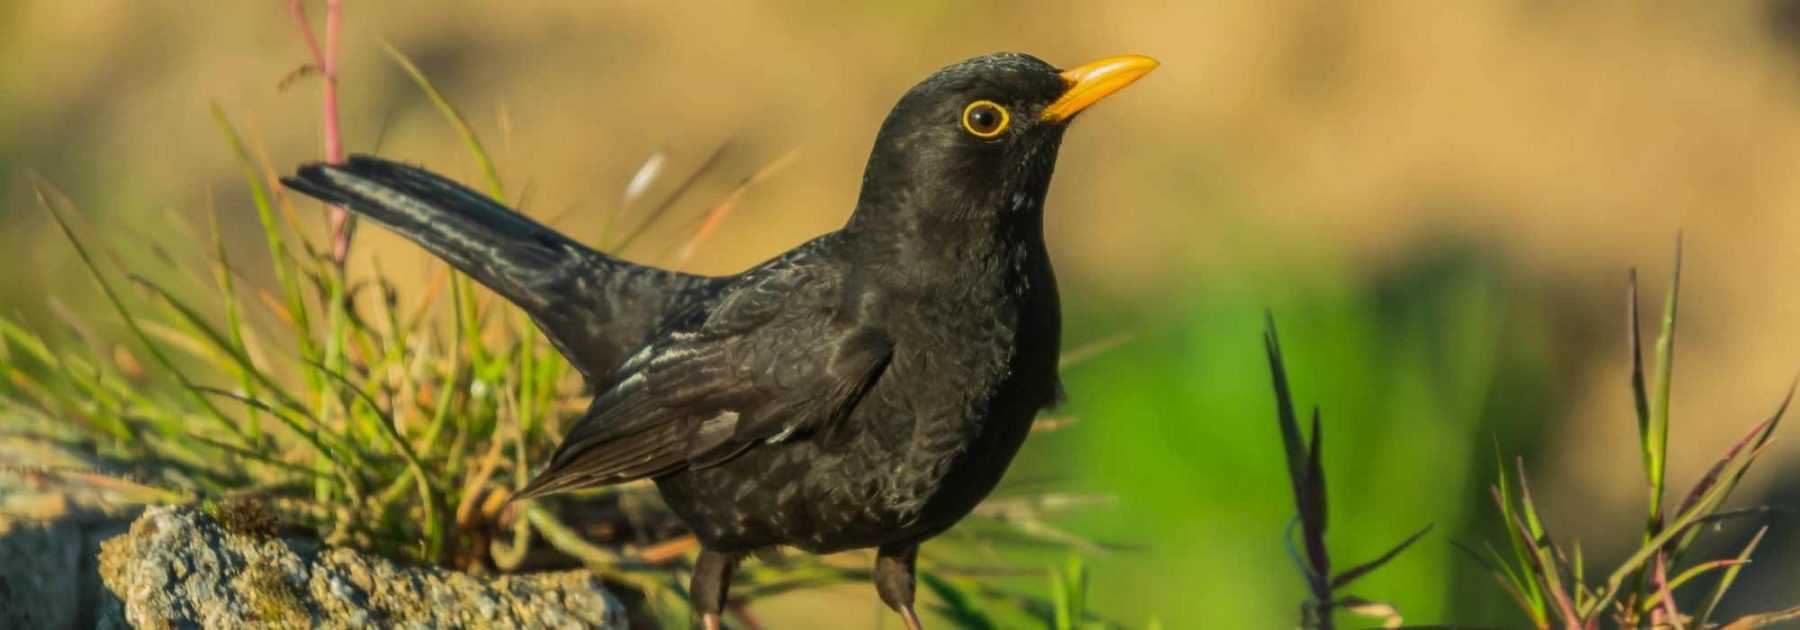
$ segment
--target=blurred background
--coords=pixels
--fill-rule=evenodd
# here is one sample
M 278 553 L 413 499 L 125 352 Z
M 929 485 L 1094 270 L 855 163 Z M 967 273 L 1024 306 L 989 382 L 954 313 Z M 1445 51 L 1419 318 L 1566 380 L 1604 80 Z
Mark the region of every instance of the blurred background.
M 1112 496 L 1054 523 L 1113 550 L 1092 556 L 1094 610 L 1135 627 L 1156 616 L 1168 627 L 1292 627 L 1305 589 L 1281 542 L 1292 509 L 1259 333 L 1265 308 L 1279 321 L 1298 401 L 1323 408 L 1334 555 L 1343 566 L 1369 559 L 1426 523 L 1438 529 L 1354 592 L 1397 604 L 1411 623 L 1521 624 L 1522 619 L 1480 566 L 1450 544 L 1499 540 L 1488 495 L 1498 448 L 1525 456 L 1552 531 L 1581 541 L 1592 567 L 1621 558 L 1637 541 L 1644 501 L 1628 381 L 1625 279 L 1636 265 L 1653 312 L 1684 234 L 1683 306 L 1674 395 L 1671 488 L 1686 488 L 1734 438 L 1772 411 L 1800 367 L 1800 176 L 1800 3 L 1784 0 L 1701 3 L 1404 2 L 876 3 L 860 6 L 347 1 L 340 76 L 346 143 L 475 182 L 480 174 L 431 106 L 381 49 L 384 41 L 408 53 L 477 127 L 524 210 L 592 243 L 600 238 L 630 176 L 651 154 L 666 154 L 668 172 L 651 200 L 725 146 L 706 177 L 624 256 L 713 274 L 736 271 L 840 224 L 849 212 L 874 130 L 898 94 L 936 68 L 984 52 L 1017 49 L 1067 67 L 1119 52 L 1149 54 L 1164 62 L 1155 74 L 1085 115 L 1068 135 L 1050 200 L 1047 231 L 1063 285 L 1068 349 L 1126 334 L 1128 343 L 1067 371 L 1069 429 L 1033 436 L 1006 483 Z M 282 1 L 210 3 L 15 0 L 0 4 L 0 245 L 0 308 L 43 322 L 54 299 L 79 312 L 99 303 L 73 253 L 29 194 L 32 171 L 63 187 L 102 230 L 189 250 L 214 205 L 241 261 L 267 260 L 240 172 L 208 109 L 216 102 L 282 171 L 321 155 L 318 81 L 281 82 L 310 58 Z M 1778 514 L 1760 562 L 1748 567 L 1727 608 L 1756 611 L 1800 601 L 1800 528 Z M 894 627 L 865 584 L 759 601 L 755 610 L 772 628 L 817 621 L 822 608 Z M 1785 440 L 1733 500 L 1793 506 L 1800 498 L 1800 442 Z M 709 205 L 761 167 L 792 154 L 782 171 L 757 183 L 697 256 L 678 262 L 672 251 Z M 360 231 L 351 266 L 425 279 L 433 262 L 419 249 L 373 228 Z M 971 549 L 971 563 L 1051 566 L 1069 551 Z M 1714 553 L 1742 544 L 1747 527 L 1726 527 Z

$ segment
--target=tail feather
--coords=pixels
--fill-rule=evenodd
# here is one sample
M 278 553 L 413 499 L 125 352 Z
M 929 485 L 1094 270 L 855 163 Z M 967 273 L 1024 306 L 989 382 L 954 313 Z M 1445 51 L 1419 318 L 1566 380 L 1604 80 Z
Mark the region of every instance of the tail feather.
M 657 476 L 677 469 L 687 463 L 685 452 L 687 425 L 680 422 L 666 422 L 623 435 L 569 458 L 558 458 L 547 466 L 511 499 L 523 500 L 579 488 L 597 487 Z
M 607 385 L 619 363 L 645 341 L 668 314 L 707 294 L 717 279 L 638 265 L 597 252 L 467 187 L 423 169 L 360 154 L 339 165 L 309 164 L 281 182 L 294 190 L 346 208 L 412 240 L 525 310 L 595 388 Z
M 421 169 L 366 156 L 355 156 L 343 165 L 312 164 L 302 167 L 296 176 L 281 180 L 289 187 L 328 202 L 341 205 L 416 242 L 470 276 L 528 310 L 546 308 L 556 297 L 546 290 L 596 264 L 622 263 L 588 248 L 456 182 Z

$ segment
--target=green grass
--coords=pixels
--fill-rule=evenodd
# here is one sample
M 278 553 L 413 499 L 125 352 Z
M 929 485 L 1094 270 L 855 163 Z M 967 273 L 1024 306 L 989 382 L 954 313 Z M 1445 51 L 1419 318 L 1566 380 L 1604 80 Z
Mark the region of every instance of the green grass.
M 1336 627 L 1334 616 L 1340 611 L 1379 620 L 1385 625 L 1396 625 L 1403 621 L 1399 611 L 1391 604 L 1344 593 L 1344 589 L 1360 578 L 1382 567 L 1429 532 L 1434 526 L 1428 525 L 1372 559 L 1334 574 L 1326 542 L 1328 523 L 1328 493 L 1323 464 L 1321 412 L 1317 406 L 1312 409 L 1310 431 L 1303 433 L 1297 417 L 1274 320 L 1271 314 L 1267 319 L 1264 340 L 1276 401 L 1276 415 L 1297 512 L 1288 529 L 1289 554 L 1305 579 L 1310 595 L 1302 607 L 1301 627 L 1325 630 Z
M 1512 554 L 1504 554 L 1490 544 L 1468 554 L 1482 563 L 1537 628 L 1599 628 L 1604 621 L 1621 628 L 1757 628 L 1800 617 L 1800 607 L 1714 624 L 1716 609 L 1767 530 L 1765 525 L 1735 557 L 1681 564 L 1690 547 L 1708 525 L 1729 519 L 1763 514 L 1761 509 L 1725 510 L 1726 500 L 1778 428 L 1793 393 L 1792 389 L 1771 417 L 1757 424 L 1709 468 L 1672 513 L 1664 509 L 1665 478 L 1680 276 L 1680 247 L 1665 300 L 1653 364 L 1654 381 L 1647 387 L 1639 321 L 1636 273 L 1632 273 L 1630 311 L 1632 366 L 1631 386 L 1635 407 L 1649 506 L 1640 546 L 1598 582 L 1592 582 L 1579 544 L 1570 549 L 1558 544 L 1540 516 L 1521 457 L 1510 473 L 1502 458 L 1492 493 Z M 1688 597 L 1691 606 L 1681 607 L 1682 587 L 1709 573 L 1720 573 L 1711 591 L 1700 598 Z
M 1604 621 L 1617 628 L 1755 628 L 1800 618 L 1800 607 L 1714 624 L 1716 609 L 1768 529 L 1764 525 L 1734 557 L 1682 564 L 1683 557 L 1706 526 L 1728 519 L 1764 514 L 1764 509 L 1725 510 L 1725 501 L 1779 426 L 1793 390 L 1769 419 L 1757 424 L 1710 467 L 1671 514 L 1663 506 L 1679 285 L 1680 251 L 1678 246 L 1655 349 L 1652 386 L 1647 386 L 1640 334 L 1635 271 L 1631 278 L 1632 388 L 1649 504 L 1640 546 L 1608 573 L 1603 581 L 1590 582 L 1580 545 L 1567 549 L 1557 543 L 1540 516 L 1521 457 L 1510 472 L 1502 459 L 1491 491 L 1511 554 L 1504 554 L 1491 545 L 1463 549 L 1490 572 L 1503 592 L 1513 600 L 1535 628 L 1598 629 Z M 1327 630 L 1336 626 L 1337 611 L 1380 619 L 1386 628 L 1401 624 L 1400 611 L 1391 604 L 1343 594 L 1341 589 L 1388 563 L 1432 529 L 1429 525 L 1367 563 L 1334 574 L 1326 543 L 1328 517 L 1320 409 L 1312 409 L 1310 431 L 1303 430 L 1296 410 L 1272 316 L 1265 327 L 1264 340 L 1273 381 L 1279 432 L 1296 514 L 1290 525 L 1289 551 L 1310 592 L 1302 607 L 1300 627 Z M 1710 573 L 1720 574 L 1704 597 L 1687 597 L 1689 613 L 1680 604 L 1683 587 Z
M 1169 287 L 1170 298 L 1141 315 L 1119 309 L 1071 312 L 1071 330 L 1123 326 L 1139 333 L 1133 342 L 1066 375 L 1074 426 L 1033 440 L 1008 479 L 1061 478 L 1070 491 L 1116 494 L 1115 502 L 1066 515 L 1058 524 L 1076 534 L 1111 543 L 1112 552 L 1087 556 L 1093 592 L 1089 605 L 1136 624 L 1157 616 L 1168 627 L 1291 627 L 1309 585 L 1291 565 L 1283 534 L 1297 511 L 1261 337 L 1266 308 L 1279 316 L 1284 362 L 1295 398 L 1319 403 L 1325 437 L 1321 465 L 1331 483 L 1331 555 L 1342 569 L 1376 558 L 1429 522 L 1454 536 L 1475 526 L 1472 490 L 1483 474 L 1483 435 L 1499 430 L 1509 442 L 1526 442 L 1535 430 L 1529 413 L 1515 413 L 1512 404 L 1537 411 L 1550 403 L 1541 393 L 1542 355 L 1534 340 L 1544 325 L 1529 304 L 1507 305 L 1494 298 L 1500 287 L 1491 265 L 1465 256 L 1444 256 L 1409 265 L 1371 286 L 1340 273 L 1287 267 L 1223 284 Z M 1483 599 L 1462 597 L 1456 578 L 1467 564 L 1440 536 L 1432 534 L 1378 572 L 1357 579 L 1353 592 L 1393 603 L 1409 621 L 1496 617 L 1479 609 Z
M 1567 392 L 1558 393 L 1549 313 L 1489 264 L 1466 255 L 1423 257 L 1366 285 L 1325 274 L 1277 270 L 1282 282 L 1253 282 L 1180 291 L 1132 329 L 1145 331 L 1136 341 L 1069 377 L 1070 411 L 1083 421 L 1033 444 L 1015 474 L 1043 474 L 1051 461 L 1074 486 L 1117 492 L 1117 503 L 1071 515 L 1060 524 L 1073 533 L 1116 544 L 1124 550 L 1087 557 L 1094 605 L 1137 622 L 1153 613 L 1176 626 L 1269 627 L 1294 624 L 1297 601 L 1311 626 L 1367 627 L 1381 623 L 1337 608 L 1335 619 L 1318 611 L 1323 602 L 1346 602 L 1317 592 L 1318 577 L 1381 558 L 1400 540 L 1430 522 L 1438 527 L 1376 570 L 1361 574 L 1348 588 L 1375 601 L 1353 602 L 1369 613 L 1403 615 L 1406 623 L 1454 623 L 1485 627 L 1537 626 L 1534 609 L 1516 606 L 1482 541 L 1491 539 L 1513 574 L 1529 557 L 1515 554 L 1504 538 L 1526 514 L 1495 511 L 1489 493 L 1502 489 L 1515 507 L 1521 502 L 1517 472 L 1494 468 L 1495 445 L 1530 456 L 1560 433 L 1555 423 Z M 1595 557 L 1564 545 L 1551 553 L 1562 569 L 1555 579 L 1565 590 L 1580 582 L 1591 596 L 1646 542 L 1640 518 L 1616 525 L 1623 535 L 1586 540 Z M 1724 557 L 1682 559 L 1698 551 L 1670 557 L 1664 571 L 1681 611 L 1695 617 L 1709 607 L 1721 614 L 1716 578 L 1741 573 L 1735 546 Z M 1268 350 L 1256 344 L 1267 304 L 1281 318 L 1280 358 L 1290 398 L 1270 397 L 1270 373 L 1244 368 Z M 1690 522 L 1678 517 L 1694 508 L 1672 498 L 1665 527 L 1687 527 L 1685 537 L 1715 529 L 1720 514 L 1753 521 L 1768 510 L 1722 503 L 1722 494 L 1698 503 L 1715 511 Z M 1331 552 L 1311 555 L 1300 519 L 1329 513 L 1316 530 Z M 1330 479 L 1330 501 L 1318 508 L 1308 506 L 1322 491 L 1300 492 L 1309 478 Z M 1129 312 L 1078 313 L 1075 321 L 1131 319 Z M 1311 429 L 1312 411 L 1292 401 L 1319 400 L 1321 433 Z M 1586 449 L 1650 448 L 1642 438 L 1632 445 L 1588 445 Z M 1719 470 L 1722 480 L 1741 478 L 1742 467 Z M 1643 372 L 1676 374 L 1651 360 Z M 1540 579 L 1523 585 L 1548 598 Z M 1322 475 L 1308 476 L 1316 454 Z M 1546 607 L 1550 627 L 1564 627 Z

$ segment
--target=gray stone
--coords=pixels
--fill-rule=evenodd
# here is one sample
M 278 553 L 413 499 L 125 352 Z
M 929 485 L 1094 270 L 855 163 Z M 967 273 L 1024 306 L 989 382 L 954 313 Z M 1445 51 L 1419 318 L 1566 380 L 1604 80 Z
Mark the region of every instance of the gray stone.
M 452 628 L 627 628 L 625 609 L 590 573 L 579 571 L 482 578 L 439 568 L 406 566 L 344 548 L 327 547 L 309 539 L 281 538 L 230 531 L 194 508 L 158 507 L 146 510 L 126 534 L 105 542 L 98 558 L 104 584 L 122 601 L 123 619 L 139 628 L 313 627 L 318 628 L 403 627 Z
M 89 515 L 73 514 L 50 520 L 28 520 L 0 516 L 0 628 L 123 628 L 123 609 L 100 582 L 96 558 L 103 541 L 125 532 L 128 522 Z
M 15 522 L 0 526 L 0 563 L 0 628 L 63 628 L 75 626 L 79 588 L 77 568 L 82 545 L 79 525 L 65 521 L 51 522 Z

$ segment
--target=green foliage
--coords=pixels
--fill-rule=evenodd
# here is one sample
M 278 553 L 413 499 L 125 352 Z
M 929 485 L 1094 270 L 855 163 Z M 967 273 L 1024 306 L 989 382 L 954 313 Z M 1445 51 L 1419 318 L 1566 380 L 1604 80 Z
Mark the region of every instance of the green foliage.
M 1076 630 L 1099 625 L 1089 623 L 1086 619 L 1086 596 L 1088 588 L 1088 576 L 1080 556 L 1071 556 L 1067 567 L 1063 570 L 1052 573 L 1050 586 L 1054 613 L 1054 630 Z
M 1306 581 L 1310 596 L 1302 608 L 1301 627 L 1325 630 L 1336 627 L 1332 615 L 1339 610 L 1382 620 L 1389 627 L 1402 622 L 1398 611 L 1393 605 L 1341 593 L 1340 589 L 1383 566 L 1428 533 L 1433 526 L 1426 526 L 1372 560 L 1333 575 L 1325 540 L 1328 521 L 1326 478 L 1322 464 L 1321 412 L 1315 407 L 1311 415 L 1310 440 L 1303 443 L 1273 318 L 1270 314 L 1266 319 L 1264 342 L 1275 392 L 1277 417 L 1297 512 L 1287 538 L 1289 552 Z M 1305 556 L 1293 548 L 1293 533 L 1297 530 Z
M 1071 401 L 1057 414 L 1080 420 L 1057 432 L 1034 436 L 1007 476 L 1009 485 L 1052 484 L 1071 493 L 1104 491 L 1117 497 L 1106 505 L 1068 512 L 1054 522 L 1065 531 L 1099 541 L 1104 552 L 1083 552 L 1091 582 L 1089 607 L 1137 628 L 1158 616 L 1165 627 L 1292 627 L 1297 603 L 1311 592 L 1283 556 L 1283 528 L 1298 510 L 1282 441 L 1271 416 L 1274 400 L 1261 336 L 1267 309 L 1282 314 L 1280 342 L 1291 388 L 1323 406 L 1321 466 L 1330 482 L 1330 541 L 1336 572 L 1380 556 L 1428 521 L 1454 536 L 1481 526 L 1473 518 L 1482 507 L 1469 492 L 1485 479 L 1484 445 L 1491 430 L 1509 441 L 1528 442 L 1553 405 L 1557 382 L 1547 379 L 1546 331 L 1551 330 L 1529 291 L 1517 291 L 1500 266 L 1459 248 L 1408 260 L 1371 278 L 1349 265 L 1308 265 L 1221 271 L 1158 289 L 1165 299 L 1140 307 L 1070 300 L 1068 330 L 1132 329 L 1133 341 L 1065 374 Z M 1348 588 L 1393 602 L 1410 620 L 1451 618 L 1490 625 L 1508 617 L 1500 598 L 1468 588 L 1474 569 L 1449 546 L 1427 537 L 1378 571 L 1358 577 Z M 1065 553 L 1050 551 L 1025 556 L 1028 563 L 1061 564 Z M 1346 627 L 1374 624 L 1345 618 Z M 1076 284 L 1067 293 L 1093 291 Z
M 1707 524 L 1739 516 L 1761 514 L 1761 510 L 1724 511 L 1726 499 L 1771 438 L 1792 399 L 1792 389 L 1774 414 L 1732 445 L 1688 493 L 1671 516 L 1663 508 L 1674 341 L 1679 290 L 1680 246 L 1663 311 L 1653 367 L 1654 389 L 1647 391 L 1638 322 L 1636 274 L 1632 274 L 1630 286 L 1632 385 L 1650 505 L 1641 546 L 1597 585 L 1586 582 L 1586 567 L 1578 544 L 1570 554 L 1559 546 L 1540 518 L 1521 457 L 1515 463 L 1517 489 L 1509 485 L 1507 468 L 1502 462 L 1492 493 L 1514 554 L 1509 559 L 1488 545 L 1482 554 L 1469 549 L 1470 555 L 1481 561 L 1537 628 L 1599 628 L 1603 620 L 1622 628 L 1755 628 L 1791 618 L 1800 608 L 1714 625 L 1712 619 L 1717 606 L 1767 530 L 1763 527 L 1734 558 L 1697 562 L 1678 572 L 1679 561 Z M 1722 573 L 1696 615 L 1683 613 L 1675 594 L 1699 575 Z

